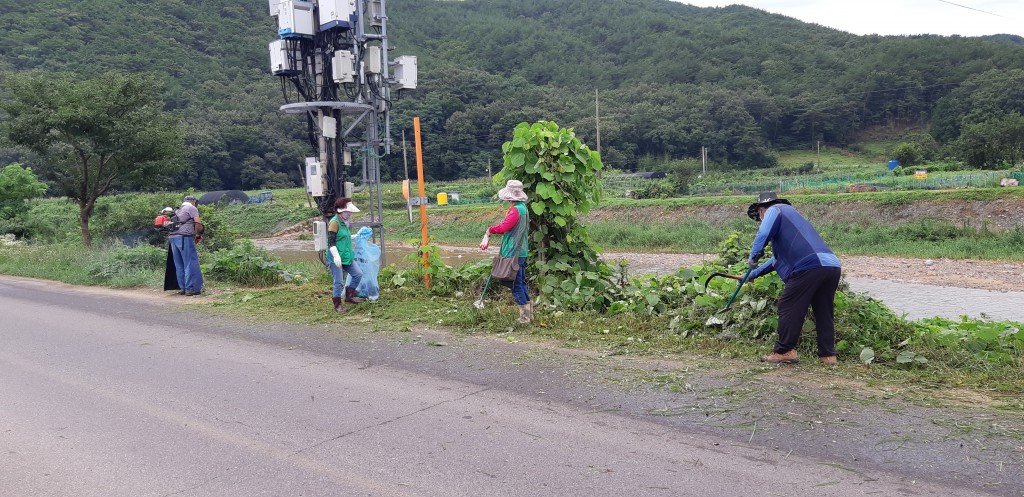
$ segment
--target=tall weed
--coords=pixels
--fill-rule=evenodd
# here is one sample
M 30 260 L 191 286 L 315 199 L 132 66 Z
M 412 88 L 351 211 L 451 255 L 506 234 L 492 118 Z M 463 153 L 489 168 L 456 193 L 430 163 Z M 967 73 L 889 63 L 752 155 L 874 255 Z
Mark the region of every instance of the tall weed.
M 104 259 L 96 261 L 88 267 L 88 275 L 95 284 L 108 284 L 115 287 L 132 287 L 142 285 L 154 279 L 154 275 L 161 273 L 166 263 L 166 250 L 148 245 L 139 245 L 134 247 L 113 248 Z
M 285 281 L 286 272 L 280 260 L 272 256 L 265 250 L 256 246 L 250 241 L 246 240 L 232 249 L 221 250 L 213 253 L 208 258 L 212 261 L 203 265 L 204 274 L 215 280 L 230 282 L 245 286 L 256 287 L 266 287 L 275 285 Z

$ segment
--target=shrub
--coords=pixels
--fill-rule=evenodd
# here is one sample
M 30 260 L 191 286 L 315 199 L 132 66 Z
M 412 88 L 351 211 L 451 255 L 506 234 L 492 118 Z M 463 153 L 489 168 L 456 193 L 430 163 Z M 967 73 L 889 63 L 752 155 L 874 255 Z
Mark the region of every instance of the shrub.
M 674 196 L 674 191 L 669 187 L 661 183 L 652 182 L 648 186 L 633 191 L 633 198 L 638 199 L 646 199 L 669 198 Z
M 181 205 L 181 195 L 177 193 L 130 193 L 98 198 L 97 204 L 90 222 L 91 229 L 95 237 L 101 237 L 111 239 L 117 238 L 122 239 L 127 235 L 143 232 L 151 228 L 154 218 L 159 214 L 161 209 L 168 206 L 175 208 Z M 77 205 L 75 205 L 76 215 L 73 221 L 77 228 Z
M 203 265 L 203 272 L 212 279 L 236 283 L 244 286 L 263 287 L 272 286 L 285 281 L 286 272 L 282 266 L 280 260 L 273 257 L 265 250 L 256 246 L 250 241 L 246 240 L 232 249 L 219 250 L 210 255 L 212 262 Z
M 920 164 L 924 157 L 925 153 L 923 147 L 916 143 L 903 142 L 896 145 L 893 149 L 891 154 L 893 158 L 897 160 L 903 165 L 908 167 Z

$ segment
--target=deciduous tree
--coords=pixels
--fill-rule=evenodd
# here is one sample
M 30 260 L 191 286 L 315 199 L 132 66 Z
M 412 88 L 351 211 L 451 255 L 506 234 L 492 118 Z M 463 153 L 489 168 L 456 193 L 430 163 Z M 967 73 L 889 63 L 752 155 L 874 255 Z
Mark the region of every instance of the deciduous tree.
M 10 98 L 0 103 L 0 107 L 6 114 L 2 128 L 11 142 L 28 148 L 39 154 L 41 161 L 37 169 L 60 193 L 77 202 L 83 243 L 91 247 L 89 223 L 97 199 L 119 188 L 160 188 L 160 179 L 180 168 L 183 148 L 181 127 L 176 117 L 162 110 L 157 79 L 148 75 L 110 72 L 91 79 L 82 79 L 67 73 L 32 72 L 12 75 L 5 81 Z

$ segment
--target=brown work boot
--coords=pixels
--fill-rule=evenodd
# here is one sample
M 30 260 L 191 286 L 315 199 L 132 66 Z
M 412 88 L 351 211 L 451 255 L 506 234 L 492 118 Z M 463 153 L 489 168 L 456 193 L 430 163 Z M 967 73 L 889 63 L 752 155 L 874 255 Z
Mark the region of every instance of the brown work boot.
M 838 362 L 837 356 L 832 355 L 830 356 L 825 356 L 819 357 L 819 361 L 823 364 L 829 366 L 836 366 Z
M 334 309 L 335 311 L 341 313 L 341 312 L 345 312 L 348 310 L 342 304 L 342 298 L 340 297 L 332 297 L 332 301 L 334 305 Z
M 361 300 L 357 300 L 356 296 L 357 290 L 354 288 L 345 288 L 345 297 L 344 302 L 352 304 L 359 304 L 363 302 Z
M 760 357 L 760 361 L 775 364 L 794 364 L 799 362 L 798 355 L 795 349 L 791 350 L 781 354 L 772 352 L 774 353 Z

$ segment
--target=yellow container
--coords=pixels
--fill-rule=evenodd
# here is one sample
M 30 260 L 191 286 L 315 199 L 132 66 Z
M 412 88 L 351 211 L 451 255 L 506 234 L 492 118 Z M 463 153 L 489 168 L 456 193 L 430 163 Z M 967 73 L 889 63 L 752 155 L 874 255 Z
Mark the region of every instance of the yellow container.
M 448 194 L 446 193 L 439 193 L 437 196 L 437 201 L 438 205 L 447 205 L 448 203 Z

